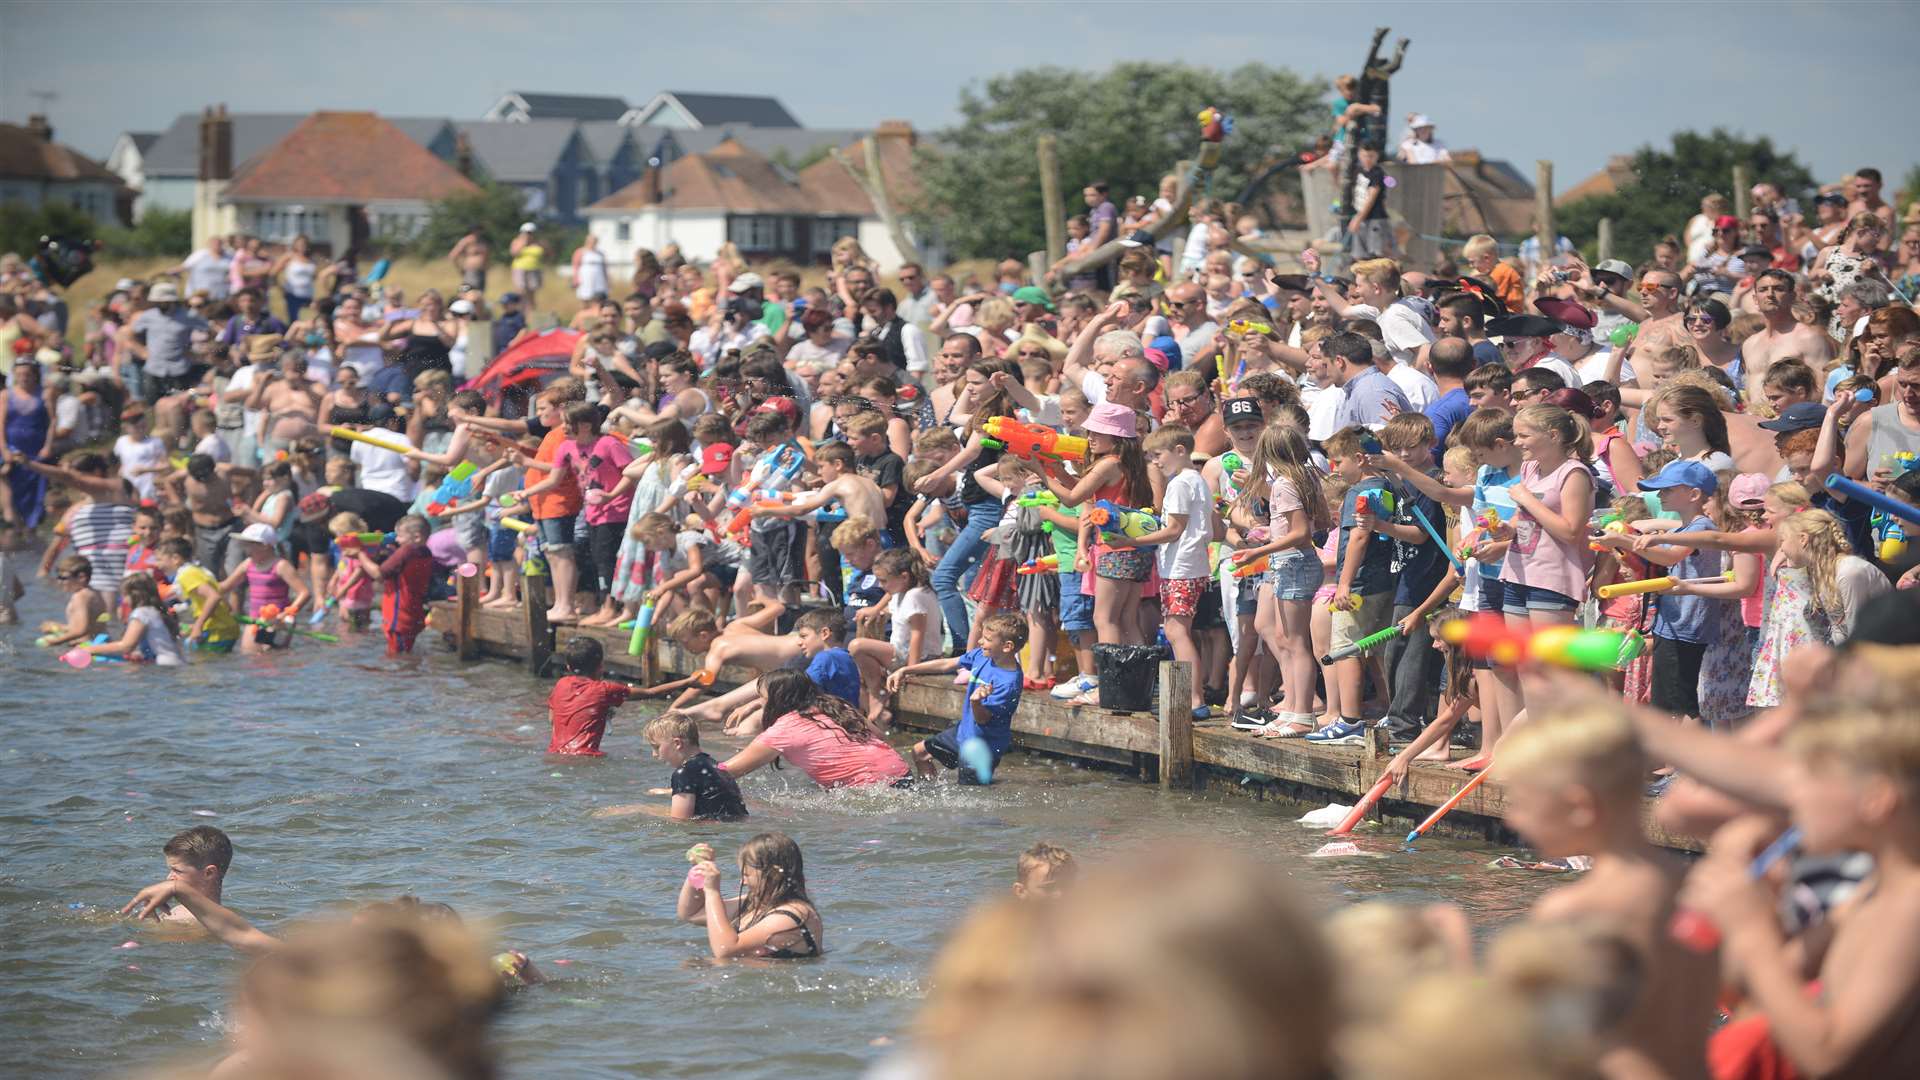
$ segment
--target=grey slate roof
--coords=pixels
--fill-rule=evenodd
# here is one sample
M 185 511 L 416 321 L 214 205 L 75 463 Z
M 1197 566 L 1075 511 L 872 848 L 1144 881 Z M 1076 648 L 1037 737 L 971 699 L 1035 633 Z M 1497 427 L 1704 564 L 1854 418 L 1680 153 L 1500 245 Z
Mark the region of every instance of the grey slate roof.
M 579 128 L 583 139 L 597 166 L 604 167 L 618 154 L 622 145 L 630 139 L 635 141 L 639 150 L 645 152 L 652 144 L 646 134 L 654 129 L 625 126 L 613 121 L 596 121 L 579 124 Z
M 624 99 L 610 96 L 574 95 L 511 91 L 528 105 L 535 119 L 565 119 L 585 121 L 617 121 L 630 107 Z
M 500 121 L 458 121 L 453 124 L 459 133 L 466 136 L 478 162 L 494 180 L 512 183 L 546 183 L 579 124 L 569 119 L 536 119 L 524 122 Z
M 800 124 L 777 99 L 767 96 L 741 95 L 666 91 L 703 126 L 735 124 L 759 127 L 798 128 Z
M 199 136 L 200 112 L 180 114 L 144 154 L 144 172 L 147 177 L 197 177 L 199 161 Z M 307 118 L 308 114 L 287 114 L 243 113 L 230 115 L 233 139 L 233 165 L 236 169 L 244 162 L 277 142 Z
M 735 125 L 673 131 L 674 140 L 688 153 L 704 153 L 729 137 L 762 155 L 772 157 L 779 151 L 788 159 L 796 161 L 823 147 L 843 147 L 856 142 L 871 131 L 858 129 L 765 128 Z

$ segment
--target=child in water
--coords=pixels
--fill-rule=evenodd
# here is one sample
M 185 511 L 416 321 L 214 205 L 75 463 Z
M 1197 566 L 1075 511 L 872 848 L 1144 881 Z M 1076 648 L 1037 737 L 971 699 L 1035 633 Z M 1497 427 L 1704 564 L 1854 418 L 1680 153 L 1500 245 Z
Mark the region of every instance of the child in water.
M 272 526 L 256 521 L 234 537 L 243 544 L 247 558 L 220 586 L 221 591 L 236 598 L 239 585 L 245 583 L 248 618 L 259 622 L 246 622 L 241 632 L 239 649 L 244 654 L 254 654 L 284 644 L 273 627 L 259 625 L 271 619 L 291 619 L 294 614 L 308 602 L 310 594 L 304 581 L 291 563 L 278 555 L 278 538 Z
M 101 594 L 90 586 L 92 566 L 87 556 L 69 555 L 60 559 L 55 568 L 57 584 L 68 596 L 65 622 L 50 620 L 41 625 L 42 636 L 37 643 L 44 647 L 55 648 L 88 642 L 93 638 L 100 623 L 107 615 L 106 603 Z
M 674 767 L 666 792 L 672 800 L 667 815 L 676 820 L 732 820 L 747 816 L 747 808 L 735 778 L 718 768 L 713 757 L 701 749 L 697 722 L 684 714 L 669 712 L 653 718 L 644 729 L 645 737 L 652 746 L 655 757 Z
M 1077 874 L 1077 864 L 1071 851 L 1042 840 L 1021 853 L 1017 860 L 1017 877 L 1012 889 L 1013 898 L 1023 901 L 1045 901 L 1057 899 Z
M 631 689 L 625 684 L 603 680 L 604 649 L 597 640 L 583 636 L 571 639 L 560 656 L 568 673 L 557 681 L 548 699 L 552 733 L 547 753 L 604 757 L 600 744 L 612 711 L 627 700 Z
M 395 530 L 399 546 L 378 564 L 361 547 L 355 552 L 358 562 L 367 573 L 383 582 L 383 621 L 388 643 L 387 655 L 395 656 L 411 652 L 416 638 L 425 625 L 428 588 L 435 563 L 426 543 L 428 532 L 426 518 L 410 514 L 400 519 Z
M 370 625 L 374 590 L 374 579 L 351 553 L 361 547 L 358 534 L 369 532 L 366 522 L 358 515 L 350 512 L 340 512 L 328 520 L 328 529 L 344 555 L 336 565 L 329 586 L 330 604 L 336 604 L 341 611 L 341 628 L 354 632 L 365 632 Z
M 675 907 L 681 920 L 706 926 L 712 955 L 720 961 L 744 956 L 776 960 L 822 956 L 824 931 L 821 915 L 807 894 L 801 850 L 792 839 L 781 833 L 764 833 L 751 838 L 740 850 L 741 891 L 734 899 L 723 899 L 720 867 L 711 859 L 697 863 L 683 881 Z
M 163 601 L 153 578 L 145 573 L 136 573 L 123 578 L 121 592 L 130 609 L 124 633 L 120 640 L 80 646 L 96 656 L 122 657 L 129 660 L 149 662 L 161 666 L 178 666 L 185 663 L 180 642 L 178 621 L 170 606 Z
M 974 736 L 983 739 L 991 752 L 994 769 L 1011 744 L 1011 718 L 1020 701 L 1025 681 L 1018 657 L 1019 650 L 1026 642 L 1027 622 L 1019 612 L 995 612 L 982 623 L 980 646 L 958 657 L 929 660 L 897 669 L 888 679 L 888 691 L 897 693 L 906 676 L 914 674 L 941 674 L 965 670 L 969 677 L 959 723 L 914 745 L 915 770 L 922 776 L 938 775 L 938 766 L 961 769 L 960 748 Z M 962 782 L 985 782 L 970 766 L 962 770 Z

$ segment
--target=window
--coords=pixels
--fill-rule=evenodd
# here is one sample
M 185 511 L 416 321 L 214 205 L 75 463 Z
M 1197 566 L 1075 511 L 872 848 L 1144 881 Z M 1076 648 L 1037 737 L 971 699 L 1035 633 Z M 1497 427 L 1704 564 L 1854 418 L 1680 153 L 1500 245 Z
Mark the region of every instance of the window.
M 786 219 L 767 215 L 730 215 L 728 219 L 728 238 L 743 252 L 766 252 L 780 249 L 782 226 Z M 790 224 L 787 233 L 791 235 Z
M 626 242 L 631 240 L 631 224 L 629 220 L 621 219 L 615 222 L 615 240 L 618 242 Z
M 858 220 L 854 218 L 822 218 L 813 218 L 810 225 L 810 240 L 809 249 L 816 253 L 829 251 L 837 240 L 843 237 L 857 236 L 858 228 Z

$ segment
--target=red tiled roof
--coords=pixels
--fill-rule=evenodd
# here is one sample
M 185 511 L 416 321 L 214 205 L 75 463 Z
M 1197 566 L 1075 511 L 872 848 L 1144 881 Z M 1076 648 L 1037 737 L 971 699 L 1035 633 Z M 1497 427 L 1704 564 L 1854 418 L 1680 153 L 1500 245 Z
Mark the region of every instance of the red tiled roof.
M 590 206 L 589 210 L 633 210 L 653 206 L 671 210 L 716 209 L 739 213 L 812 215 L 874 216 L 872 203 L 839 162 L 828 157 L 793 175 L 734 139 L 726 139 L 705 153 L 684 156 L 664 167 L 658 180 L 662 198 L 656 203 L 652 198 L 654 180 L 645 176 Z M 889 193 L 898 204 L 909 204 L 921 194 L 912 169 L 912 147 L 906 138 L 876 138 Z M 864 152 L 857 141 L 843 151 L 855 167 L 864 169 Z
M 0 122 L 0 176 L 28 179 L 65 181 L 98 180 L 120 185 L 121 178 L 98 163 L 60 144 L 47 141 L 25 127 Z
M 830 156 L 800 171 L 801 183 L 813 197 L 818 212 L 856 216 L 875 216 L 871 200 L 839 161 Z M 921 194 L 913 164 L 913 148 L 910 139 L 877 134 L 874 138 L 887 195 L 896 212 L 911 208 Z M 866 161 L 863 142 L 857 141 L 841 150 L 848 163 L 865 177 Z
M 224 196 L 235 201 L 311 200 L 320 201 L 433 200 L 478 191 L 475 185 L 383 118 L 368 112 L 315 112 L 278 141 L 239 167 Z

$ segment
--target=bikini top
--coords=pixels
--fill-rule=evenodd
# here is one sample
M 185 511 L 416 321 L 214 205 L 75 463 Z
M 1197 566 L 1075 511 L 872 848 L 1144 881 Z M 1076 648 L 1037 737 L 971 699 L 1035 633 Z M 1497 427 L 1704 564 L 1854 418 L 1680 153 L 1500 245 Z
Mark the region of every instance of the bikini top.
M 790 911 L 780 907 L 759 916 L 744 926 L 736 926 L 736 933 L 742 933 L 756 925 L 770 915 L 782 915 L 793 921 L 807 948 L 807 952 L 797 952 L 784 948 L 769 948 L 762 956 L 771 959 L 793 959 L 817 957 L 821 955 L 820 948 L 803 918 Z

